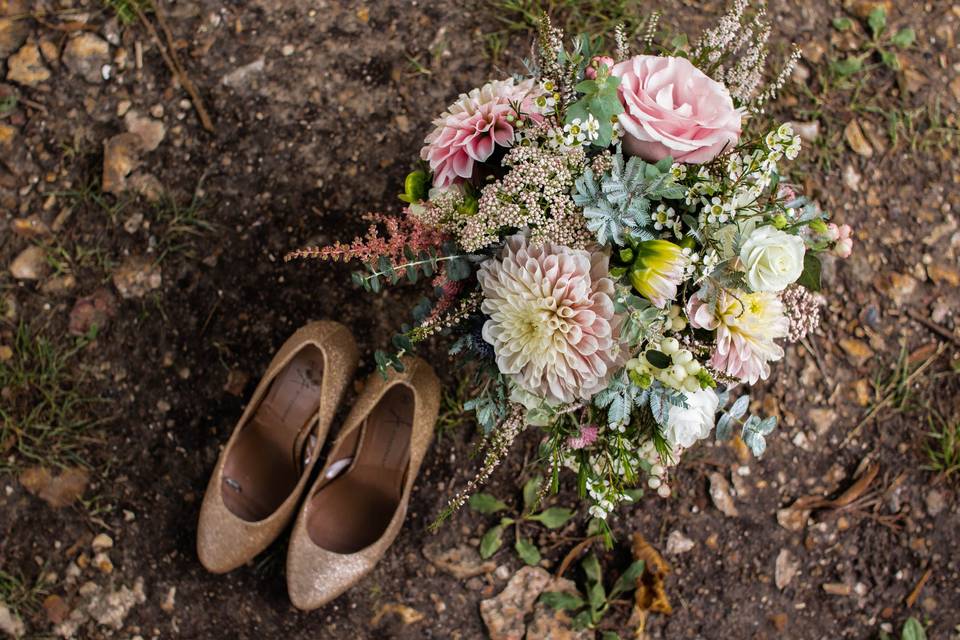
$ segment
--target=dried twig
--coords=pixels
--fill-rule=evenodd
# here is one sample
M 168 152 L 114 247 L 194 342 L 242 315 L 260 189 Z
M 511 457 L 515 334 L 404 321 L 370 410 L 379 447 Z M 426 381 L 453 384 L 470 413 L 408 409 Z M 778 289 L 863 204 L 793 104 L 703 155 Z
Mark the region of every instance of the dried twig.
M 959 337 L 942 326 L 934 322 L 930 319 L 916 311 L 912 309 L 907 309 L 906 312 L 909 317 L 923 325 L 930 330 L 944 338 L 953 342 L 960 346 L 960 337 Z
M 919 597 L 921 591 L 932 574 L 932 568 L 928 568 L 921 577 L 911 592 L 906 599 L 905 602 L 908 608 L 913 607 Z
M 595 542 L 601 539 L 603 535 L 594 535 L 583 540 L 571 549 L 566 555 L 562 561 L 555 575 L 556 578 L 561 578 L 568 568 L 577 558 L 581 553 Z
M 146 29 L 157 46 L 168 68 L 177 79 L 190 96 L 192 102 L 204 129 L 212 133 L 216 131 L 212 121 L 195 86 L 179 63 L 173 44 L 172 37 L 168 29 L 163 27 L 168 39 L 168 45 L 164 45 L 154 25 L 149 21 L 138 3 L 134 2 L 130 4 L 136 12 L 139 19 Z M 162 25 L 166 25 L 159 4 L 152 3 L 155 15 Z

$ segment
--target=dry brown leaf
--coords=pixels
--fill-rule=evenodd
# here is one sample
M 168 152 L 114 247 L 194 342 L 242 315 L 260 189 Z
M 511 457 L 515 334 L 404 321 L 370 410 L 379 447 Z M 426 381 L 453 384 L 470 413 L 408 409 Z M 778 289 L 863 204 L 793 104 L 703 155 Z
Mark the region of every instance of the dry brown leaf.
M 644 564 L 644 571 L 638 579 L 633 612 L 629 624 L 637 626 L 635 637 L 639 638 L 643 636 L 647 618 L 650 613 L 672 614 L 672 607 L 667 596 L 663 580 L 670 571 L 669 566 L 658 551 L 648 543 L 641 533 L 634 533 L 632 537 L 632 552 L 634 560 L 642 560 Z
M 20 482 L 28 492 L 42 499 L 54 508 L 62 508 L 70 505 L 80 498 L 86 488 L 90 478 L 87 470 L 77 467 L 66 468 L 60 475 L 53 476 L 49 469 L 42 467 L 31 467 L 24 470 L 19 477 Z
M 863 495 L 870 487 L 879 473 L 879 464 L 871 463 L 850 487 L 834 499 L 829 499 L 824 496 L 810 495 L 800 497 L 789 506 L 778 511 L 777 516 L 779 524 L 788 530 L 797 531 L 802 530 L 812 511 L 820 509 L 837 510 L 847 507 Z
M 385 603 L 379 609 L 371 621 L 371 625 L 377 627 L 384 617 L 391 614 L 397 614 L 406 626 L 420 621 L 424 618 L 424 614 L 408 606 L 398 603 Z
M 724 476 L 717 472 L 712 472 L 708 474 L 710 486 L 709 493 L 714 504 L 726 517 L 737 517 L 739 513 L 731 495 L 731 486 L 728 480 Z
M 866 139 L 859 123 L 856 119 L 852 119 L 846 126 L 844 130 L 844 136 L 853 151 L 864 157 L 869 158 L 874 155 L 874 149 Z

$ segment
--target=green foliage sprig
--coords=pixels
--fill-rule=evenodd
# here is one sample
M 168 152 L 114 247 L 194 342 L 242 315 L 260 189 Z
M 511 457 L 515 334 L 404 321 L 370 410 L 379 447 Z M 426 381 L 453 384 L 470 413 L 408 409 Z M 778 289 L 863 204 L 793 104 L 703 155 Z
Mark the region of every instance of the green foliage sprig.
M 509 515 L 502 517 L 498 523 L 486 531 L 480 542 L 480 554 L 483 559 L 491 558 L 503 545 L 503 535 L 507 528 L 513 526 L 515 535 L 514 548 L 520 558 L 530 566 L 537 566 L 543 556 L 530 537 L 523 536 L 523 526 L 535 522 L 551 530 L 563 527 L 575 514 L 574 510 L 563 507 L 550 507 L 534 513 L 532 510 L 536 507 L 539 492 L 544 480 L 541 476 L 536 476 L 525 483 L 523 490 L 523 511 L 512 510 L 506 503 L 490 494 L 478 493 L 470 497 L 468 504 L 472 510 L 485 515 L 492 515 L 507 511 Z

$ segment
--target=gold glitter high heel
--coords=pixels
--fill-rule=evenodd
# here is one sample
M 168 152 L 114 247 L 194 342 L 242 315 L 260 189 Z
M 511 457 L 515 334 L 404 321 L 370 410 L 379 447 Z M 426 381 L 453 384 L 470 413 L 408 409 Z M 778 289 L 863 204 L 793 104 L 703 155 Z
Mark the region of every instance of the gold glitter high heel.
M 348 329 L 339 323 L 319 321 L 307 324 L 292 335 L 275 355 L 220 456 L 210 479 L 200 512 L 197 540 L 198 557 L 205 568 L 214 573 L 224 573 L 246 563 L 269 545 L 289 523 L 312 471 L 338 405 L 354 373 L 358 358 L 356 345 Z
M 377 372 L 370 377 L 332 447 L 325 467 L 308 493 L 297 519 L 288 547 L 287 572 L 288 593 L 294 606 L 305 611 L 318 608 L 342 594 L 370 572 L 396 538 L 403 523 L 414 482 L 433 435 L 440 399 L 440 383 L 428 364 L 419 358 L 404 358 L 404 372 L 391 374 L 387 381 Z

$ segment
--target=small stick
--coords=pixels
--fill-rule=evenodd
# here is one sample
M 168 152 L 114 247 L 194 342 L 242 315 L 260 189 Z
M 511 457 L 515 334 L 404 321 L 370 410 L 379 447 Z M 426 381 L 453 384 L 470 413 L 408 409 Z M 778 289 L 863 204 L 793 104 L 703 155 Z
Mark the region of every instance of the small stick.
M 150 34 L 152 39 L 157 46 L 168 68 L 177 78 L 189 95 L 204 129 L 212 133 L 216 131 L 212 121 L 195 86 L 183 70 L 179 68 L 163 43 L 154 25 L 149 21 L 136 1 L 130 4 L 137 13 L 138 17 Z M 155 13 L 159 16 L 159 8 L 154 4 Z
M 912 608 L 919 596 L 921 591 L 932 574 L 932 568 L 928 568 L 921 577 L 911 592 L 906 599 L 905 602 L 908 608 Z
M 909 317 L 923 325 L 930 330 L 946 339 L 950 340 L 960 346 L 960 338 L 942 326 L 934 322 L 913 309 L 907 309 L 906 312 Z
M 565 556 L 555 576 L 557 578 L 561 578 L 565 572 L 580 553 L 602 537 L 601 535 L 594 535 L 585 539 L 572 548 Z

